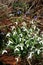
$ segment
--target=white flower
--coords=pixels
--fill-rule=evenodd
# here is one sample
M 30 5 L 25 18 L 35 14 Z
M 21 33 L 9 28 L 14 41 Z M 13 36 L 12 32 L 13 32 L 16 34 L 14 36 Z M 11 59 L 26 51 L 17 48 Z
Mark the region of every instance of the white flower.
M 40 41 L 38 42 L 43 45 L 43 40 L 42 40 Z
M 36 27 L 34 24 L 34 29 L 35 31 Z
M 43 38 L 43 33 L 42 36 Z
M 19 22 L 15 22 L 17 26 L 18 23 Z
M 30 56 L 29 54 L 28 59 L 30 58 L 31 60 L 33 53 L 34 55 L 34 52 L 30 52 Z
M 10 37 L 10 32 L 8 32 L 6 36 L 6 37 Z
M 26 44 L 28 48 L 29 45 L 30 44 Z
M 35 31 L 36 27 L 35 24 L 34 26 L 33 24 L 32 27 Z
M 19 59 L 19 58 L 15 58 L 17 61 L 18 63 Z
M 31 40 L 35 38 L 33 37 L 32 37 Z
M 15 28 L 15 26 L 11 26 L 11 29 L 14 30 Z
M 28 39 L 25 43 L 27 47 L 29 46 Z
M 43 47 L 39 48 L 43 50 Z
M 14 30 L 13 35 L 17 34 L 16 30 L 15 32 Z
M 39 55 L 40 54 L 40 50 L 37 50 L 37 54 Z
M 30 27 L 30 32 L 32 32 L 33 31 Z
M 39 38 L 36 40 L 40 41 L 41 39 L 41 37 L 37 37 Z
M 22 43 L 20 45 L 22 51 L 23 49 L 24 44 Z
M 43 32 L 42 30 L 41 35 L 43 38 Z
M 21 23 L 23 24 L 21 25 L 26 26 L 26 23 L 24 22 Z
M 29 35 L 28 33 L 28 37 L 31 37 L 30 33 Z
M 37 38 L 37 34 L 33 34 L 36 36 Z
M 17 48 L 15 48 L 14 53 L 17 51 L 19 51 L 19 49 Z
M 38 56 L 40 53 L 40 49 L 35 49 L 35 51 L 37 51 Z
M 22 43 L 18 44 L 15 48 L 20 47 L 22 51 L 23 49 L 24 44 Z
M 21 37 L 23 36 L 22 33 L 18 35 L 22 36 Z
M 21 50 L 23 50 L 23 46 L 21 46 Z
M 9 46 L 12 42 L 13 44 L 13 42 L 9 40 L 7 46 Z
M 31 20 L 30 23 L 33 24 L 34 24 L 34 20 Z
M 26 27 L 24 30 L 23 28 L 23 31 L 27 31 Z
M 9 14 L 9 17 L 13 16 L 13 14 Z
M 31 50 L 34 50 L 32 49 L 36 47 L 32 46 Z
M 38 29 L 37 27 L 39 33 L 40 30 L 39 27 Z
M 4 50 L 3 49 L 2 54 L 7 53 L 7 50 Z
M 21 41 L 21 38 L 19 38 L 19 41 Z
M 36 52 L 38 49 L 35 49 Z
M 28 31 L 24 26 L 20 27 L 24 30 L 22 31 Z

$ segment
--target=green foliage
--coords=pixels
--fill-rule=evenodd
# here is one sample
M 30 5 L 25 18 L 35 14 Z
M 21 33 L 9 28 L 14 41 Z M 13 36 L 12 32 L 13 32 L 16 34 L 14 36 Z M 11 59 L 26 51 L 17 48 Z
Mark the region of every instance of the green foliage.
M 14 8 L 17 7 L 22 7 L 20 8 L 26 7 L 26 3 L 24 2 L 14 2 L 13 4 Z
M 35 26 L 32 25 L 32 27 L 28 29 L 27 28 L 23 26 L 20 28 L 19 27 L 12 30 L 12 31 L 9 35 L 9 32 L 7 35 L 8 39 L 9 39 L 7 43 L 8 43 L 7 46 L 7 48 L 11 49 L 11 52 L 13 50 L 12 54 L 13 53 L 15 55 L 22 56 L 23 57 L 29 55 L 30 57 L 30 54 L 35 55 L 35 54 L 38 55 L 43 52 L 43 37 L 39 35 L 39 31 L 41 31 L 37 28 L 38 27 L 34 28 Z

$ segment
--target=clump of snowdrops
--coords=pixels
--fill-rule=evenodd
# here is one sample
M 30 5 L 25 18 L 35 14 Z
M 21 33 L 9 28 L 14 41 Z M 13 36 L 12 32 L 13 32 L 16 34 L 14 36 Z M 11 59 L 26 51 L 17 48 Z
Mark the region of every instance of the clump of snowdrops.
M 18 56 L 23 57 L 28 56 L 28 58 L 32 58 L 33 55 L 38 56 L 43 52 L 43 33 L 42 36 L 40 33 L 39 35 L 40 29 L 38 27 L 37 28 L 35 24 L 37 23 L 32 22 L 34 21 L 29 22 L 31 23 L 31 27 L 29 28 L 28 28 L 25 26 L 14 28 L 16 27 L 12 26 L 12 31 L 7 33 L 6 37 L 8 38 L 7 45 L 6 43 L 6 48 L 8 48 L 12 51 L 11 54 L 15 56 Z M 8 51 L 5 49 L 4 49 L 4 50 Z M 2 53 L 3 53 L 3 52 L 2 51 Z

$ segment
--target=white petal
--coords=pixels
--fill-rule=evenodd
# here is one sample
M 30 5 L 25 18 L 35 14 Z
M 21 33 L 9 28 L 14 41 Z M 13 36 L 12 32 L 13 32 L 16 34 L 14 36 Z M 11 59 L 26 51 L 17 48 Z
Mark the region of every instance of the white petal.
M 3 49 L 2 54 L 7 53 L 7 50 L 4 50 Z
M 40 50 L 37 50 L 37 54 L 39 55 L 40 54 Z
M 14 30 L 13 35 L 17 34 L 16 30 L 15 32 Z
M 7 33 L 6 37 L 10 37 L 10 33 Z
M 14 30 L 15 28 L 15 26 L 11 26 L 11 29 Z
M 19 22 L 15 22 L 17 26 L 18 23 Z
M 32 54 L 35 52 L 30 52 L 30 56 L 29 54 L 28 59 L 30 58 L 31 60 L 32 56 Z
M 18 63 L 19 59 L 17 58 L 15 58 L 17 61 Z
M 9 46 L 12 42 L 13 44 L 13 42 L 9 40 L 7 46 Z
M 17 47 L 14 51 L 15 52 L 20 50 L 18 49 Z

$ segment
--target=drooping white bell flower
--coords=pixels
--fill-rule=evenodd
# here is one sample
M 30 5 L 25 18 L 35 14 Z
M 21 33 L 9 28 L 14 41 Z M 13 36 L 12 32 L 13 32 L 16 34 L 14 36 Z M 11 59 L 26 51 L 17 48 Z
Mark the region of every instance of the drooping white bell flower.
M 3 50 L 2 52 L 2 56 L 4 53 L 7 53 L 7 50 Z
M 8 32 L 6 36 L 6 37 L 10 37 L 10 32 Z

